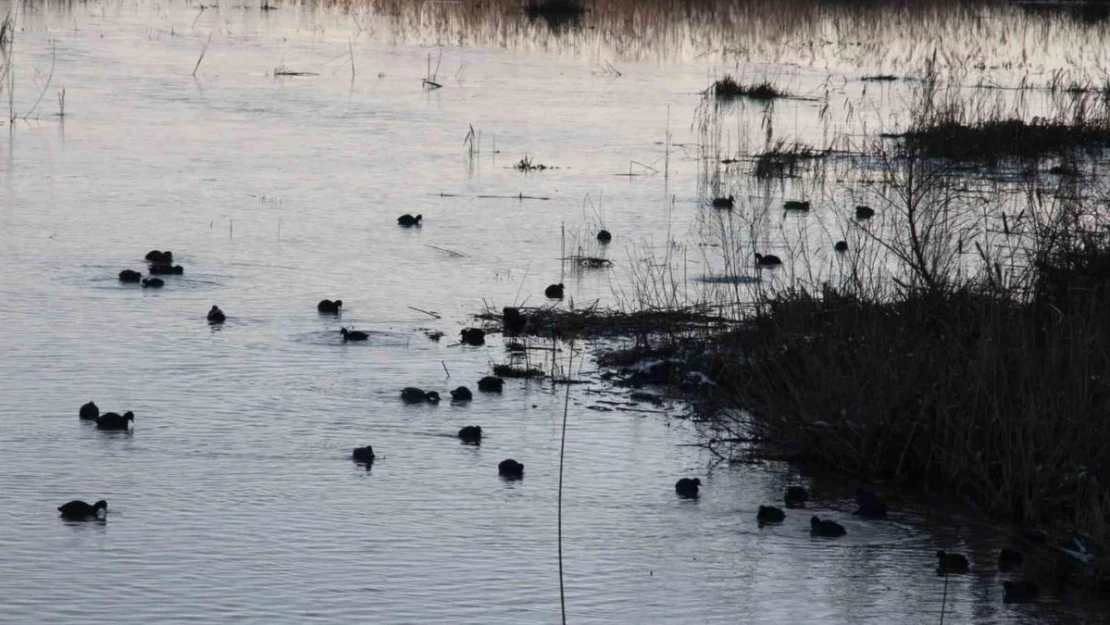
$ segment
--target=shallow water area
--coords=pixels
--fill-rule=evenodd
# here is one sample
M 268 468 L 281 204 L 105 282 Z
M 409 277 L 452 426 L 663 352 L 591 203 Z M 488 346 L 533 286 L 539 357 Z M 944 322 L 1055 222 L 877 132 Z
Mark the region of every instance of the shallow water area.
M 691 121 L 710 68 L 695 56 L 619 58 L 551 46 L 450 45 L 435 28 L 411 33 L 370 16 L 320 8 L 96 2 L 71 6 L 18 4 L 12 123 L 0 148 L 0 483 L 7 494 L 0 518 L 5 565 L 0 573 L 0 623 L 119 623 L 559 623 L 556 505 L 565 386 L 508 379 L 502 394 L 478 392 L 476 381 L 509 357 L 503 338 L 491 333 L 482 347 L 459 345 L 458 334 L 485 305 L 546 304 L 544 286 L 565 281 L 570 306 L 627 299 L 640 253 L 695 247 L 708 219 Z M 993 544 L 954 526 L 925 529 L 912 513 L 869 523 L 839 504 L 789 512 L 782 526 L 756 527 L 757 506 L 780 503 L 784 486 L 808 481 L 783 466 L 721 465 L 699 447 L 697 426 L 677 417 L 682 407 L 635 404 L 597 379 L 590 354 L 577 351 L 571 373 L 590 382 L 569 388 L 563 523 L 568 623 L 938 623 L 991 623 L 1102 622 L 1092 606 L 1051 592 L 1034 606 L 1003 606 Z M 169 248 L 186 271 L 156 290 L 117 282 L 120 269 L 146 270 L 145 253 Z M 692 282 L 750 286 L 771 272 L 743 271 L 692 251 L 685 260 Z M 105 432 L 77 419 L 78 406 L 93 399 L 103 411 L 136 412 L 132 432 Z M 55 508 L 70 499 L 109 501 L 105 522 L 63 522 Z M 933 573 L 937 548 L 971 552 L 973 574 L 944 580 Z M 836 541 L 809 537 L 811 513 L 844 522 L 849 535 Z M 613 268 L 574 272 L 559 259 L 577 253 L 610 258 Z M 820 71 L 782 64 L 794 87 L 807 92 L 820 83 Z M 779 109 L 810 128 L 818 104 L 795 99 Z M 684 476 L 702 477 L 700 500 L 677 499 L 673 482 Z M 401 387 L 439 391 L 439 405 L 401 403 Z M 502 481 L 496 465 L 508 457 L 526 464 L 523 481 Z M 461 444 L 455 433 L 471 423 L 484 428 L 481 446 Z M 351 449 L 368 444 L 378 456 L 371 469 L 351 462 Z M 342 315 L 320 315 L 314 307 L 323 298 L 344 300 Z M 512 167 L 525 156 L 553 168 L 524 174 Z M 228 314 L 225 324 L 208 326 L 204 314 L 215 303 Z M 451 402 L 448 391 L 462 384 L 474 391 L 473 402 Z M 366 331 L 369 341 L 343 343 L 341 327 Z M 397 227 L 402 213 L 423 214 L 420 228 Z M 441 90 L 420 85 L 437 64 Z M 607 247 L 593 239 L 602 226 L 615 236 Z M 55 116 L 60 89 L 65 88 L 65 118 Z M 315 75 L 281 77 L 277 68 Z

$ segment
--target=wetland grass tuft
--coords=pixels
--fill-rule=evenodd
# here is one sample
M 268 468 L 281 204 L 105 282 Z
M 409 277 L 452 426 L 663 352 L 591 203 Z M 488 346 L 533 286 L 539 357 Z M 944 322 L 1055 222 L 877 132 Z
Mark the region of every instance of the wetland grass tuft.
M 761 101 L 770 101 L 781 98 L 789 97 L 787 93 L 779 89 L 767 80 L 760 83 L 746 84 L 738 82 L 731 75 L 727 75 L 712 84 L 708 93 L 718 100 L 731 100 L 739 98 L 744 98 Z
M 804 161 L 813 160 L 824 157 L 829 152 L 816 150 L 809 146 L 796 142 L 788 145 L 785 140 L 781 140 L 761 152 L 755 159 L 754 176 L 758 179 L 793 178 L 798 176 L 799 164 Z
M 574 255 L 563 258 L 563 260 L 571 262 L 577 267 L 584 269 L 602 269 L 611 267 L 614 263 L 610 260 L 602 257 L 597 257 L 585 255 Z
M 535 163 L 530 156 L 526 155 L 520 161 L 513 165 L 513 169 L 526 173 L 538 171 L 544 171 L 552 168 L 552 167 L 539 163 Z
M 501 364 L 493 366 L 493 374 L 498 377 L 505 378 L 525 379 L 534 378 L 542 378 L 546 376 L 542 370 L 535 368 L 529 368 L 515 367 L 511 365 Z
M 912 121 L 906 132 L 898 136 L 904 152 L 925 158 L 939 158 L 974 165 L 995 165 L 1012 163 L 1035 164 L 1041 159 L 1092 153 L 1110 144 L 1110 87 L 1077 82 L 1067 74 L 1056 72 L 1042 90 L 1050 94 L 1049 106 L 1032 115 L 1024 98 L 1020 97 L 1008 102 L 992 100 L 990 93 L 981 89 L 968 94 L 960 89 L 958 80 L 943 87 L 935 69 L 930 68 L 917 91 L 909 112 Z M 1022 84 L 1019 93 L 1032 88 Z
M 697 306 L 627 311 L 604 309 L 595 305 L 571 310 L 552 307 L 514 308 L 515 327 L 520 329 L 519 334 L 535 336 L 549 336 L 553 334 L 560 336 L 605 337 L 638 335 L 644 333 L 657 334 L 683 334 L 694 328 L 700 328 L 727 321 L 717 315 L 707 306 Z M 475 317 L 491 324 L 503 323 L 503 313 L 501 309 L 489 308 Z
M 1104 147 L 1110 144 L 1110 120 L 1077 120 L 1072 122 L 1037 119 L 1029 122 L 1019 119 L 1001 119 L 969 123 L 962 123 L 952 120 L 939 120 L 913 129 L 902 136 L 905 148 L 926 157 L 943 158 L 964 162 L 993 163 L 1006 160 L 1034 160 L 1045 157 L 1062 155 L 1074 150 Z

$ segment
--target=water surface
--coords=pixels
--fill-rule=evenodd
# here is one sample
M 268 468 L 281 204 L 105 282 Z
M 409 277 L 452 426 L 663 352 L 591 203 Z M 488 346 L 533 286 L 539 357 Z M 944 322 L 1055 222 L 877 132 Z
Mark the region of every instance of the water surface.
M 481 348 L 457 346 L 454 336 L 485 305 L 540 304 L 545 285 L 563 280 L 574 304 L 633 302 L 645 255 L 673 253 L 688 279 L 724 270 L 705 241 L 707 223 L 696 107 L 719 60 L 682 53 L 614 55 L 620 76 L 604 67 L 611 51 L 584 52 L 578 35 L 562 44 L 528 25 L 532 38 L 444 40 L 443 31 L 333 10 L 111 2 L 72 5 L 16 5 L 14 125 L 0 144 L 0 472 L 6 495 L 0 514 L 2 622 L 235 623 L 558 623 L 556 499 L 564 387 L 509 381 L 502 395 L 478 394 L 468 405 L 408 406 L 398 400 L 403 385 L 445 391 L 477 380 L 508 355 L 498 335 Z M 785 484 L 808 481 L 782 466 L 725 465 L 691 444 L 700 438 L 679 407 L 613 406 L 623 395 L 597 382 L 589 355 L 579 351 L 572 370 L 592 383 L 570 389 L 563 530 L 570 623 L 936 623 L 944 600 L 946 622 L 1007 623 L 1076 622 L 1088 607 L 1052 593 L 1038 606 L 1003 606 L 992 544 L 955 522 L 924 529 L 915 513 L 864 523 L 837 500 L 813 510 L 844 522 L 850 534 L 837 542 L 809 538 L 807 510 L 778 527 L 756 528 L 757 505 L 778 502 Z M 148 249 L 171 249 L 186 272 L 158 291 L 117 283 L 119 269 L 141 269 Z M 133 433 L 105 433 L 77 420 L 77 407 L 92 398 L 105 410 L 136 412 Z M 801 94 L 817 93 L 826 71 L 771 58 L 744 71 L 773 70 Z M 110 501 L 107 523 L 65 523 L 54 508 L 72 498 Z M 931 573 L 937 547 L 971 552 L 975 574 L 944 581 Z M 794 133 L 821 128 L 819 103 L 797 98 L 775 109 Z M 569 272 L 559 258 L 580 251 L 614 260 L 609 271 Z M 699 502 L 676 499 L 673 481 L 697 474 L 706 484 Z M 798 224 L 785 218 L 756 244 L 781 251 Z M 512 484 L 497 478 L 496 463 L 509 456 L 526 463 L 526 479 Z M 380 456 L 371 472 L 350 462 L 351 448 L 370 443 Z M 481 447 L 460 445 L 453 433 L 471 423 L 487 432 Z M 315 303 L 326 296 L 346 302 L 341 319 L 316 314 Z M 342 344 L 341 325 L 372 332 L 366 344 Z M 229 314 L 223 327 L 208 327 L 203 315 L 214 302 Z M 398 229 L 394 218 L 403 213 L 424 214 L 424 228 Z M 525 175 L 511 167 L 526 156 L 553 168 Z M 438 61 L 441 90 L 423 90 L 421 80 Z M 751 131 L 727 124 L 727 154 Z M 771 187 L 758 200 L 777 203 L 794 187 Z M 600 226 L 615 233 L 607 250 L 592 241 Z M 480 136 L 473 154 L 463 140 L 472 127 Z M 316 75 L 275 78 L 275 67 Z M 65 87 L 65 120 L 54 115 Z M 425 330 L 447 333 L 434 343 Z

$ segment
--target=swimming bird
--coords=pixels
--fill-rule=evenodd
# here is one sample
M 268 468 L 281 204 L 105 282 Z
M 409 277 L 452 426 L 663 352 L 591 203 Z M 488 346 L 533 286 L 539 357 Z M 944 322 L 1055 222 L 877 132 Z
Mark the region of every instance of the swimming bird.
M 871 519 L 877 519 L 885 517 L 888 510 L 888 506 L 873 489 L 866 487 L 861 487 L 857 490 L 856 497 L 856 501 L 859 507 L 854 514 L 858 515 Z
M 713 208 L 724 209 L 732 209 L 734 206 L 734 197 L 731 195 L 726 197 L 718 197 L 713 199 L 711 203 Z
M 149 273 L 152 275 L 183 275 L 183 267 L 179 265 L 171 265 L 167 264 L 163 265 L 159 264 L 152 264 L 149 269 Z
M 937 550 L 936 555 L 938 561 L 937 570 L 938 575 L 961 574 L 965 574 L 969 572 L 969 564 L 967 559 L 964 555 L 955 553 L 948 553 L 942 550 Z
M 768 524 L 773 524 L 782 523 L 785 519 L 785 514 L 783 510 L 773 506 L 764 506 L 760 505 L 758 510 L 757 517 L 757 522 L 760 526 Z
M 148 262 L 160 264 L 171 264 L 173 261 L 173 253 L 170 251 L 164 251 L 152 250 L 144 257 Z
M 464 328 L 460 333 L 462 343 L 468 345 L 479 346 L 484 344 L 485 333 L 482 329 L 476 328 Z
M 523 464 L 513 459 L 507 459 L 500 462 L 498 466 L 498 472 L 500 476 L 509 479 L 522 479 L 524 468 Z
M 435 391 L 429 391 L 425 393 L 425 401 L 432 403 L 438 403 L 441 399 L 439 394 Z
M 407 213 L 397 218 L 398 224 L 404 227 L 421 226 L 422 216 L 421 214 L 416 215 L 415 217 Z
M 998 561 L 998 568 L 1000 572 L 1009 572 L 1019 567 L 1023 564 L 1024 558 L 1023 554 L 1015 549 L 1009 547 L 1005 547 L 1000 550 Z
M 90 401 L 80 407 L 79 414 L 79 418 L 83 420 L 95 420 L 101 415 L 98 407 L 95 403 Z
M 460 386 L 450 392 L 453 401 L 463 402 L 472 400 L 473 396 L 471 390 L 464 386 Z
M 480 444 L 482 436 L 482 427 L 473 425 L 462 427 L 456 436 L 465 443 L 476 444 Z
M 335 301 L 324 299 L 319 302 L 317 306 L 318 313 L 339 314 L 343 304 L 342 300 L 335 300 Z
M 546 289 L 544 293 L 547 298 L 552 299 L 563 299 L 564 295 L 564 285 L 561 283 L 549 285 Z
M 128 430 L 130 425 L 134 420 L 134 415 L 130 410 L 121 415 L 113 412 L 106 413 L 97 418 L 96 423 L 97 428 L 103 430 Z
M 73 500 L 57 508 L 63 518 L 70 520 L 83 520 L 99 518 L 101 510 L 106 514 L 107 504 L 105 500 L 100 500 L 92 505 L 80 500 Z
M 680 478 L 675 484 L 675 490 L 678 495 L 685 498 L 697 498 L 699 494 L 699 489 L 701 482 L 699 478 Z
M 784 498 L 785 505 L 789 508 L 794 508 L 803 507 L 808 500 L 808 492 L 804 487 L 798 486 L 789 486 L 786 490 Z
M 875 215 L 875 211 L 871 208 L 863 205 L 855 206 L 855 215 L 856 219 L 861 220 L 869 219 Z
M 1004 595 L 1003 599 L 1004 603 L 1028 603 L 1033 601 L 1038 597 L 1040 590 L 1038 584 L 1029 580 L 1020 580 L 1016 581 L 1003 581 L 1003 587 Z
M 346 328 L 341 328 L 340 334 L 341 333 L 344 342 L 351 341 L 366 341 L 369 337 L 368 333 L 361 331 L 351 331 Z
M 118 276 L 119 282 L 130 283 L 138 283 L 142 278 L 142 273 L 130 269 L 126 269 L 119 272 Z
M 140 285 L 144 288 L 162 288 L 164 285 L 164 280 L 157 278 L 151 278 L 147 279 L 143 278 Z
M 421 403 L 427 400 L 427 393 L 420 389 L 415 387 L 404 387 L 401 392 L 401 398 L 406 403 Z
M 225 313 L 214 304 L 207 315 L 207 321 L 211 324 L 217 324 L 224 323 L 226 319 Z
M 596 238 L 598 242 L 603 243 L 608 243 L 611 241 L 612 237 L 611 233 L 606 229 L 602 229 L 597 233 Z
M 492 376 L 486 376 L 478 381 L 478 389 L 483 392 L 492 392 L 501 393 L 504 385 L 504 380 L 498 377 Z
M 810 210 L 811 206 L 809 201 L 797 201 L 792 200 L 784 202 L 783 206 L 784 210 L 806 211 Z
M 367 465 L 367 466 L 372 465 L 375 459 L 375 455 L 372 446 L 368 445 L 364 447 L 355 448 L 352 454 L 352 458 L 355 462 Z
M 843 240 L 839 240 L 834 245 L 834 250 L 840 253 L 847 252 L 849 248 L 847 242 Z
M 814 515 L 811 519 L 811 534 L 817 536 L 834 538 L 846 535 L 846 531 L 844 527 L 832 520 L 823 520 Z
M 756 266 L 763 267 L 778 266 L 782 264 L 782 260 L 777 256 L 772 254 L 764 255 L 759 253 L 755 253 Z

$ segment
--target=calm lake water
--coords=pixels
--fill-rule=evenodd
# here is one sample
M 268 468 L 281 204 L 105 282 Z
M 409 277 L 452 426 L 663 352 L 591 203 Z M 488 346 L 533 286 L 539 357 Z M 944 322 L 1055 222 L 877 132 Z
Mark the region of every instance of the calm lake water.
M 696 278 L 728 270 L 711 237 L 716 217 L 706 213 L 699 94 L 720 70 L 777 75 L 798 94 L 816 98 L 831 75 L 826 63 L 772 57 L 743 63 L 705 57 L 687 41 L 657 48 L 615 45 L 580 34 L 561 40 L 534 27 L 497 36 L 342 11 L 139 2 L 15 5 L 13 125 L 0 140 L 0 474 L 0 622 L 7 623 L 481 623 L 557 623 L 559 614 L 556 544 L 556 494 L 564 387 L 509 381 L 502 396 L 479 394 L 468 405 L 404 406 L 398 391 L 408 384 L 440 391 L 475 382 L 508 355 L 498 335 L 481 348 L 455 345 L 458 331 L 486 305 L 540 304 L 544 286 L 563 279 L 575 304 L 634 302 L 647 257 L 681 257 L 684 288 L 702 289 Z M 813 509 L 846 524 L 849 536 L 835 541 L 810 539 L 807 512 L 791 512 L 782 527 L 756 528 L 757 505 L 780 502 L 784 485 L 808 482 L 786 467 L 714 464 L 679 407 L 618 406 L 623 396 L 598 381 L 588 353 L 577 355 L 573 373 L 592 382 L 571 388 L 567 432 L 564 526 L 567 609 L 572 623 L 938 623 L 979 623 L 1081 622 L 1094 607 L 1051 593 L 1038 605 L 1003 606 L 994 541 L 956 522 L 924 525 L 915 513 L 865 523 L 843 499 Z M 142 269 L 149 249 L 171 249 L 186 271 L 157 292 L 117 282 L 121 268 Z M 823 133 L 821 102 L 799 98 L 778 104 L 775 123 L 794 137 Z M 801 223 L 783 219 L 746 242 L 788 253 L 788 233 L 830 233 L 834 212 Z M 750 110 L 725 118 L 716 140 L 725 156 L 753 143 L 763 112 Z M 106 410 L 136 413 L 133 433 L 104 433 L 77 419 L 77 408 L 92 399 Z M 109 501 L 107 523 L 64 523 L 54 507 L 74 498 Z M 945 581 L 932 573 L 938 547 L 970 553 L 974 574 Z M 580 252 L 613 259 L 608 271 L 565 272 L 559 257 Z M 676 499 L 672 483 L 682 476 L 701 476 L 705 491 L 699 502 Z M 509 456 L 527 465 L 523 482 L 499 480 L 496 464 Z M 780 202 L 810 182 L 791 182 L 757 192 L 759 202 Z M 370 472 L 349 461 L 351 448 L 371 444 L 380 458 Z M 453 433 L 468 423 L 485 428 L 481 447 L 461 445 Z M 314 303 L 326 297 L 345 301 L 343 319 L 319 316 Z M 342 344 L 341 325 L 371 332 L 366 344 Z M 394 219 L 403 212 L 424 214 L 423 229 L 400 229 Z M 210 329 L 203 316 L 213 303 L 227 311 L 227 324 Z M 524 175 L 511 167 L 526 156 L 553 169 Z M 897 88 L 885 87 L 882 111 L 897 115 Z M 836 73 L 849 100 L 867 88 Z M 602 225 L 615 234 L 607 250 L 592 241 Z M 422 89 L 430 64 L 443 89 Z M 464 140 L 472 127 L 479 137 L 473 155 Z M 56 117 L 60 89 L 65 88 L 65 118 Z M 314 75 L 274 77 L 276 67 Z M 840 117 L 838 133 L 864 122 Z

